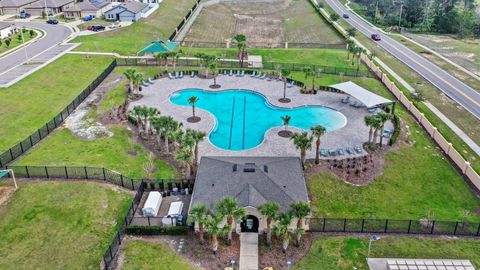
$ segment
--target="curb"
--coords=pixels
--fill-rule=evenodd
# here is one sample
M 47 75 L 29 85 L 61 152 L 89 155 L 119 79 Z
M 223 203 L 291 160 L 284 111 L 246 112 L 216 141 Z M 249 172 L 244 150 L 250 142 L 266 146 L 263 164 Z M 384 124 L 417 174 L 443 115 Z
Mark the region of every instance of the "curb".
M 20 49 L 46 36 L 46 33 L 43 31 L 36 29 L 30 29 L 33 30 L 37 33 L 37 36 L 30 40 L 24 43 L 9 50 L 0 54 L 0 59 L 10 54 L 11 53 L 15 52 Z M 30 28 L 25 28 L 28 29 Z

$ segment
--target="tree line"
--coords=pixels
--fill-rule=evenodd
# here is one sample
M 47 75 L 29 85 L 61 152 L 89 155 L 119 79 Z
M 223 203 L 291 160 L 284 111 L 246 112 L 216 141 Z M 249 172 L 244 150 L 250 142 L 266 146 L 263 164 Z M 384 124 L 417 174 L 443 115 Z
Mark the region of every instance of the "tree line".
M 378 0 L 374 1 L 368 0 L 355 0 L 353 1 L 361 6 L 363 15 L 373 22 L 385 26 L 399 25 L 403 27 L 418 31 L 439 33 L 446 34 L 456 34 L 460 37 L 480 37 L 480 10 L 474 0 L 401 0 L 397 1 L 385 0 Z

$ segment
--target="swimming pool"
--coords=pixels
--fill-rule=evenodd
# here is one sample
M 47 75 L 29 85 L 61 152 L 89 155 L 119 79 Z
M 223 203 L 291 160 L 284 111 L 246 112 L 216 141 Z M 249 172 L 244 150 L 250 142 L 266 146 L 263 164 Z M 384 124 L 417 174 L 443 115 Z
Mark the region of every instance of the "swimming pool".
M 195 105 L 199 108 L 209 111 L 216 118 L 216 124 L 209 136 L 210 141 L 217 147 L 228 150 L 241 150 L 253 148 L 262 143 L 265 133 L 273 127 L 282 126 L 281 116 L 287 115 L 291 116 L 290 126 L 294 126 L 303 129 L 308 130 L 315 125 L 322 125 L 329 131 L 333 131 L 345 126 L 346 122 L 345 116 L 336 110 L 320 106 L 307 106 L 290 109 L 281 108 L 271 105 L 264 96 L 255 92 L 247 90 L 228 90 L 215 92 L 198 89 L 186 89 L 175 92 L 171 95 L 170 100 L 173 104 L 184 106 L 191 106 L 188 102 L 188 98 L 192 96 L 196 96 L 200 99 Z

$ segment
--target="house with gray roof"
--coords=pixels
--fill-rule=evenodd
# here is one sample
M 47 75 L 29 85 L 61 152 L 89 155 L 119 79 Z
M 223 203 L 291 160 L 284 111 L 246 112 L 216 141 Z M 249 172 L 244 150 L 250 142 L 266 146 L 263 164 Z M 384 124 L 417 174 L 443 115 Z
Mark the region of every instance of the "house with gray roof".
M 8 37 L 12 34 L 13 30 L 12 27 L 10 23 L 0 21 L 0 39 L 4 39 Z
M 1 15 L 10 14 L 16 14 L 18 15 L 21 11 L 25 10 L 25 7 L 32 3 L 39 1 L 40 0 L 0 0 L 0 13 Z
M 204 204 L 213 211 L 218 201 L 227 196 L 236 198 L 239 205 L 246 210 L 247 215 L 236 228 L 237 232 L 262 232 L 266 227 L 266 220 L 256 208 L 269 200 L 279 204 L 281 212 L 289 211 L 289 205 L 293 202 L 303 201 L 309 202 L 305 179 L 299 157 L 213 157 L 205 156 L 201 159 L 196 178 L 189 209 L 198 204 Z M 293 228 L 296 221 L 292 221 Z
M 144 3 L 138 2 L 126 2 L 116 6 L 105 12 L 105 20 L 114 21 L 132 22 L 137 21 L 142 18 L 145 13 L 149 10 L 149 5 Z
M 27 12 L 33 16 L 41 16 L 43 12 L 47 12 L 49 16 L 53 16 L 63 12 L 64 10 L 65 9 L 69 7 L 74 5 L 75 0 L 42 0 L 31 3 L 24 8 Z
M 88 1 L 90 0 L 84 0 L 86 1 L 76 3 L 72 6 L 68 7 L 64 10 L 64 14 L 65 18 L 72 19 L 83 18 L 88 16 L 92 16 L 99 17 L 103 16 L 105 12 L 111 8 L 111 2 L 107 2 L 94 0 Z

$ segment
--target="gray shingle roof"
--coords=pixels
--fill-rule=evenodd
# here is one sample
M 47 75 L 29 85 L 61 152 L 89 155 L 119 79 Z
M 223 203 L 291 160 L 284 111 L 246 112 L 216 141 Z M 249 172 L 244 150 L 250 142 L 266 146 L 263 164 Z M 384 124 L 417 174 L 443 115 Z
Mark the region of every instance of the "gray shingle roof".
M 1 0 L 0 3 L 0 7 L 21 7 L 34 2 L 39 1 L 37 0 Z
M 74 2 L 74 0 L 46 0 L 46 4 L 47 8 L 56 8 L 61 7 L 70 3 Z M 28 5 L 26 8 L 45 8 L 45 1 L 41 0 L 41 1 L 34 2 Z
M 96 11 L 108 5 L 110 3 L 105 2 L 95 1 L 96 2 L 85 1 L 84 2 L 80 2 L 75 4 L 74 6 L 68 7 L 64 10 L 67 11 Z
M 138 2 L 127 2 L 121 5 L 126 8 L 126 9 L 134 13 L 137 13 L 141 11 L 146 7 L 149 5 L 144 3 Z
M 202 157 L 196 179 L 191 203 L 191 207 L 199 203 L 207 205 L 210 209 L 214 210 L 215 204 L 225 196 L 231 196 L 237 198 L 239 205 L 242 207 L 250 206 L 257 207 L 267 201 L 276 201 L 280 206 L 282 211 L 287 211 L 291 202 L 296 201 L 308 201 L 308 196 L 303 172 L 299 158 L 295 157 Z M 252 170 L 254 172 L 244 172 L 245 168 Z

